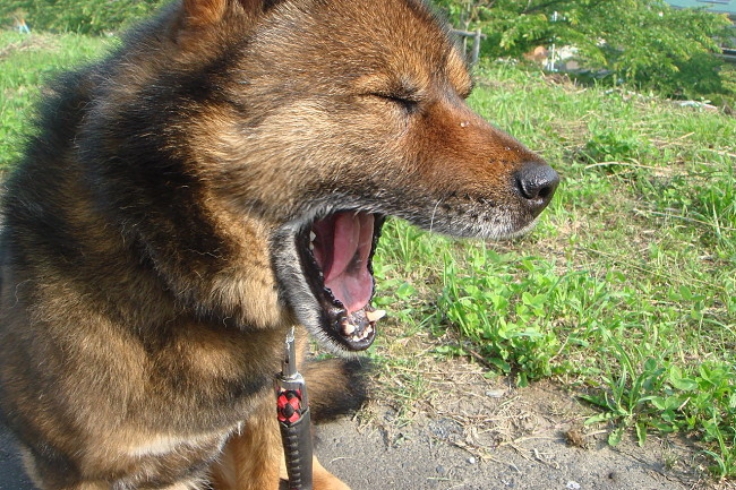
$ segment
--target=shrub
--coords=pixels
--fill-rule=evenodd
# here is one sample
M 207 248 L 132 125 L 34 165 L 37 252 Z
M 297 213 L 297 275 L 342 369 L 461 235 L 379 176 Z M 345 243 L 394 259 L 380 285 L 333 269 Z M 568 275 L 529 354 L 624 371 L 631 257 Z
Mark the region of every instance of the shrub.
M 732 34 L 727 16 L 694 9 L 674 9 L 662 0 L 531 0 L 520 2 L 513 0 L 498 0 L 491 2 L 476 0 L 439 0 L 440 5 L 455 25 L 467 29 L 480 28 L 486 36 L 481 53 L 488 58 L 511 57 L 518 58 L 538 45 L 574 46 L 582 65 L 596 74 L 610 74 L 604 82 L 614 84 L 625 82 L 636 87 L 656 90 L 664 95 L 697 99 L 707 94 L 719 94 L 725 103 L 736 100 L 734 79 L 723 61 L 714 55 Z

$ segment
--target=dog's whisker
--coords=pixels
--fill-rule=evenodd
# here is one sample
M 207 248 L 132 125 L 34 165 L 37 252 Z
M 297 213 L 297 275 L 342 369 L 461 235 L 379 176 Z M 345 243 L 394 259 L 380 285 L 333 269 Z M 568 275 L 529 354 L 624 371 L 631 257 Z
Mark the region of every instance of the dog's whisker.
M 443 200 L 439 199 L 438 199 L 434 207 L 433 211 L 431 215 L 429 230 L 431 232 L 433 232 L 435 219 L 437 212 L 438 209 Z

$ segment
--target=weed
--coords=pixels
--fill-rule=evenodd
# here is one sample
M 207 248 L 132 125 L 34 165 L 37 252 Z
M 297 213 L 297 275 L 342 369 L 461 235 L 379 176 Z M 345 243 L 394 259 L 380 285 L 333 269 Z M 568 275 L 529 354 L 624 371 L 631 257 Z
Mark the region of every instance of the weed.
M 514 371 L 521 385 L 527 384 L 529 380 L 551 375 L 550 361 L 557 352 L 560 343 L 549 324 L 541 319 L 547 316 L 559 278 L 555 275 L 552 266 L 543 260 L 534 258 L 523 258 L 515 260 L 510 256 L 503 256 L 479 246 L 466 257 L 466 262 L 459 269 L 451 255 L 446 254 L 443 275 L 444 288 L 438 303 L 440 315 L 437 319 L 437 324 L 444 324 L 457 328 L 461 334 L 478 344 L 481 351 L 488 361 L 507 375 Z
M 591 137 L 586 143 L 581 153 L 583 160 L 589 163 L 599 165 L 604 165 L 611 169 L 617 169 L 616 164 L 620 162 L 637 162 L 645 159 L 652 150 L 651 145 L 632 131 L 623 132 L 604 129 L 594 131 Z

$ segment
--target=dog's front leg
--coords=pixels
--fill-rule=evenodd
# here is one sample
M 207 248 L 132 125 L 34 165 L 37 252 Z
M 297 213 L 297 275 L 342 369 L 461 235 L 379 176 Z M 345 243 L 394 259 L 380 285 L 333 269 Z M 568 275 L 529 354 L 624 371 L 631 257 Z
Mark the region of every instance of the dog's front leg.
M 258 409 L 251 414 L 244 424 L 240 433 L 233 436 L 227 443 L 218 461 L 212 466 L 212 483 L 215 490 L 277 490 L 279 486 L 280 460 L 283 456 L 274 400 L 267 398 Z
M 313 459 L 313 482 L 314 490 L 351 490 L 348 486 L 324 468 L 319 462 L 315 456 Z
M 286 480 L 286 469 L 280 433 L 276 415 L 275 400 L 268 399 L 248 418 L 240 434 L 234 435 L 227 443 L 220 457 L 212 469 L 212 482 L 214 490 L 278 490 L 280 478 Z M 315 457 L 313 461 L 313 490 L 350 490 L 350 488 L 325 469 Z
M 351 490 L 347 485 L 332 474 L 321 465 L 316 456 L 313 456 L 313 461 L 312 465 L 313 469 L 313 490 Z M 283 490 L 287 489 L 288 476 L 285 462 L 282 462 L 280 470 L 280 477 L 283 484 L 281 487 Z

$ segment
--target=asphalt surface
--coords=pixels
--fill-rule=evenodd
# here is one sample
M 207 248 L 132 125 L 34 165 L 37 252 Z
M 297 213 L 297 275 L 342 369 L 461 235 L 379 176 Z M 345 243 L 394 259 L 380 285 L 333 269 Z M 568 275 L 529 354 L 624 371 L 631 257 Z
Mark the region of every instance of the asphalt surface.
M 489 459 L 482 460 L 448 440 L 461 431 L 452 420 L 434 420 L 419 424 L 410 424 L 391 436 L 393 442 L 387 442 L 387 434 L 373 425 L 362 426 L 355 420 L 346 419 L 319 427 L 316 452 L 324 465 L 351 486 L 352 490 L 398 489 L 467 490 L 507 489 L 526 490 L 679 490 L 701 488 L 669 478 L 656 457 L 637 448 L 613 449 L 604 445 L 594 449 L 569 448 L 560 438 L 543 437 L 500 449 Z M 33 490 L 32 485 L 22 471 L 20 458 L 6 429 L 0 427 L 0 490 Z

